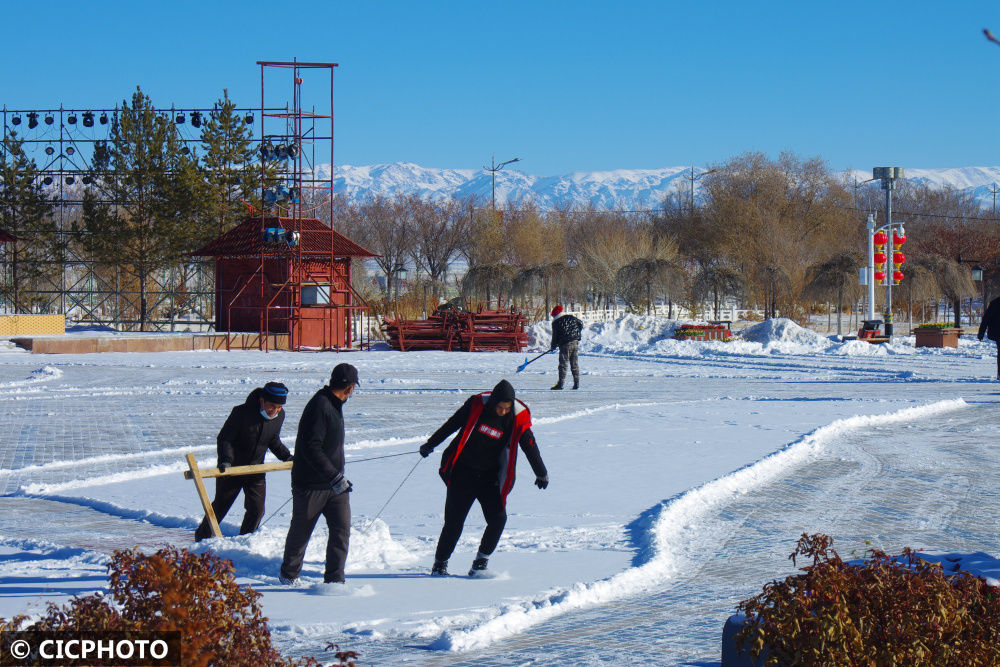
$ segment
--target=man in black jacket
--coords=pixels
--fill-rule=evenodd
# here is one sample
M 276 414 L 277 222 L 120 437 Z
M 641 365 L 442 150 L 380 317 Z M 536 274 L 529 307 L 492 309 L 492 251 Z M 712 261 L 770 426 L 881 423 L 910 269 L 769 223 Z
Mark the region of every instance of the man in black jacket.
M 431 574 L 435 576 L 447 575 L 447 563 L 463 531 L 465 519 L 474 502 L 478 500 L 487 523 L 469 575 L 483 574 L 502 534 L 507 518 L 505 507 L 506 498 L 514 483 L 518 447 L 523 450 L 536 476 L 535 484 L 540 490 L 548 486 L 547 472 L 538 450 L 531 428 L 530 412 L 524 403 L 515 399 L 514 389 L 507 380 L 502 380 L 489 392 L 472 396 L 419 449 L 421 456 L 427 457 L 435 447 L 455 431 L 460 431 L 443 453 L 439 474 L 448 486 L 445 506 L 444 523 L 437 546 Z
M 291 474 L 293 505 L 292 516 L 286 540 L 279 578 L 283 584 L 293 584 L 300 574 L 307 545 L 319 516 L 323 515 L 329 528 L 324 583 L 345 583 L 344 571 L 349 545 L 351 515 L 348 493 L 353 486 L 344 476 L 345 462 L 344 449 L 345 431 L 342 407 L 350 398 L 359 381 L 357 368 L 343 362 L 333 369 L 329 384 L 317 392 L 306 405 L 299 423 L 296 441 L 296 455 Z
M 998 379 L 1000 379 L 1000 298 L 996 298 L 991 301 L 984 312 L 978 333 L 978 340 L 982 341 L 984 336 L 996 342 L 998 351 L 997 358 L 997 371 Z
M 280 461 L 292 460 L 292 456 L 280 439 L 280 432 L 285 415 L 282 406 L 286 403 L 288 390 L 283 383 L 269 382 L 262 388 L 253 389 L 243 404 L 233 408 L 217 437 L 218 467 L 223 474 L 229 467 L 262 464 L 268 448 Z M 264 474 L 216 477 L 216 493 L 212 506 L 218 522 L 222 521 L 242 490 L 245 498 L 245 513 L 239 534 L 253 533 L 257 528 L 265 512 L 266 483 Z M 212 529 L 206 516 L 196 531 L 194 538 L 198 541 L 212 536 Z
M 550 313 L 553 319 L 552 328 L 552 337 L 550 351 L 559 348 L 558 371 L 558 382 L 550 389 L 555 390 L 562 390 L 568 363 L 574 379 L 573 390 L 579 389 L 578 345 L 581 338 L 583 322 L 570 314 L 564 314 L 562 305 L 556 305 Z

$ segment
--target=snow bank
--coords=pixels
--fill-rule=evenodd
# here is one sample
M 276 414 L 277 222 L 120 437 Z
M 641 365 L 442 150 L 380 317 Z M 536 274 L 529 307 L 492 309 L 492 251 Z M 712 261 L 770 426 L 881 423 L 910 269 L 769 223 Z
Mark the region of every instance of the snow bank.
M 821 453 L 825 443 L 850 431 L 923 418 L 966 407 L 964 399 L 953 399 L 881 415 L 848 417 L 824 426 L 759 461 L 665 501 L 646 515 L 645 523 L 649 528 L 637 560 L 640 564 L 608 579 L 587 584 L 579 583 L 568 589 L 552 592 L 545 598 L 506 604 L 491 618 L 473 627 L 446 631 L 432 644 L 432 648 L 459 651 L 482 648 L 565 612 L 606 603 L 645 592 L 676 576 L 686 564 L 684 549 L 698 544 L 701 520 L 717 511 L 718 506 L 774 479 L 789 467 L 805 462 Z
M 277 584 L 287 533 L 287 524 L 263 525 L 253 534 L 203 540 L 189 547 L 194 553 L 209 552 L 233 561 L 239 576 Z M 378 519 L 368 525 L 352 524 L 349 551 L 345 569 L 348 574 L 360 571 L 396 569 L 413 564 L 419 558 L 393 539 L 385 522 Z M 311 580 L 316 576 L 322 581 L 323 565 L 326 560 L 327 528 L 321 520 L 314 530 L 307 547 L 301 580 L 307 583 L 316 583 Z M 346 594 L 341 589 L 317 592 L 317 594 Z
M 63 375 L 62 371 L 49 365 L 42 368 L 31 372 L 30 376 L 26 379 L 0 383 L 0 388 L 14 388 L 47 382 L 59 378 Z
M 584 354 L 626 356 L 654 356 L 680 358 L 711 358 L 741 356 L 796 355 L 829 355 L 853 357 L 882 357 L 921 354 L 931 355 L 958 354 L 975 358 L 989 356 L 993 353 L 993 342 L 983 343 L 968 339 L 960 339 L 958 348 L 915 348 L 913 336 L 897 336 L 892 343 L 874 344 L 857 340 L 839 341 L 837 336 L 825 336 L 800 326 L 788 318 L 773 318 L 734 333 L 734 340 L 728 342 L 714 341 L 676 340 L 672 337 L 675 329 L 681 325 L 698 322 L 665 319 L 660 317 L 627 314 L 612 321 L 584 324 L 579 351 Z M 537 351 L 548 350 L 551 340 L 551 321 L 541 321 L 529 327 L 529 349 Z

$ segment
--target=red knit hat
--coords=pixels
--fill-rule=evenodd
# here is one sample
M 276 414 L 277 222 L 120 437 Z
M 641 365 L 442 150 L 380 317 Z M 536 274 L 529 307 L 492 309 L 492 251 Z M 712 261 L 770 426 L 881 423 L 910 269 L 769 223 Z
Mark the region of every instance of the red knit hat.
M 557 305 L 552 309 L 551 313 L 551 317 L 555 318 L 556 317 L 560 315 L 563 311 L 563 307 L 561 305 Z

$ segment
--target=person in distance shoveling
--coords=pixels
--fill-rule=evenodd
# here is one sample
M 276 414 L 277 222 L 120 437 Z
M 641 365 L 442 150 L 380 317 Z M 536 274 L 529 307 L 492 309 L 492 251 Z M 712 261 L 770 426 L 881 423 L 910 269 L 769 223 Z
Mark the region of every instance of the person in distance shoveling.
M 474 502 L 478 500 L 487 523 L 476 557 L 469 572 L 470 576 L 485 575 L 488 561 L 499 541 L 507 519 L 505 507 L 506 498 L 514 483 L 518 445 L 523 450 L 536 477 L 535 484 L 540 490 L 548 486 L 547 470 L 541 458 L 531 427 L 530 411 L 523 402 L 515 399 L 514 387 L 507 381 L 502 379 L 492 391 L 471 396 L 419 449 L 421 456 L 426 457 L 453 432 L 460 431 L 443 453 L 439 474 L 447 485 L 444 522 L 437 546 L 431 575 L 447 576 L 447 563 L 463 531 L 465 519 Z
M 550 351 L 559 348 L 558 369 L 558 382 L 550 389 L 555 390 L 562 390 L 566 375 L 567 365 L 570 367 L 574 381 L 572 389 L 579 389 L 578 345 L 581 339 L 583 324 L 581 320 L 572 315 L 563 313 L 562 305 L 556 305 L 550 313 L 553 319 L 552 328 L 552 338 Z

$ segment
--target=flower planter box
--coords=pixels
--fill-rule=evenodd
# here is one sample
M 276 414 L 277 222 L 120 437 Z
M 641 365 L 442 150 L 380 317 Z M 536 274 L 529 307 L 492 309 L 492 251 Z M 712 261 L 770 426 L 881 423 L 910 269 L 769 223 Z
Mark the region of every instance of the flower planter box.
M 916 338 L 915 347 L 950 347 L 957 348 L 958 344 L 958 339 L 963 331 L 961 328 L 950 327 L 946 328 L 930 327 L 926 328 L 918 327 L 912 330 Z
M 682 325 L 673 333 L 673 338 L 679 340 L 693 340 L 697 341 L 714 340 L 723 340 L 733 337 L 730 329 L 725 325 Z

